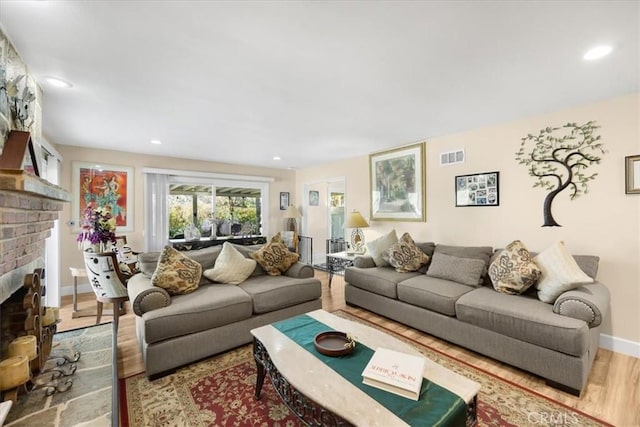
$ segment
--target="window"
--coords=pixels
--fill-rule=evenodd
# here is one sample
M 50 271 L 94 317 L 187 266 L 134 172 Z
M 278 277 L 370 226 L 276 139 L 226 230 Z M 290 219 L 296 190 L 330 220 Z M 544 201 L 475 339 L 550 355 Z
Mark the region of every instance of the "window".
M 261 219 L 262 193 L 261 188 L 235 187 L 205 185 L 194 183 L 169 184 L 168 206 L 169 210 L 169 239 L 183 239 L 186 233 L 188 238 L 192 238 L 194 233 L 203 237 L 208 237 L 213 234 L 217 236 L 242 235 L 260 235 L 262 231 Z
M 210 236 L 215 229 L 217 235 L 234 233 L 242 235 L 253 234 L 267 235 L 269 231 L 269 184 L 275 180 L 271 177 L 227 174 L 180 170 L 144 168 L 144 252 L 161 251 L 165 245 L 170 244 L 170 239 L 177 239 L 183 237 L 186 230 L 196 229 L 200 236 Z

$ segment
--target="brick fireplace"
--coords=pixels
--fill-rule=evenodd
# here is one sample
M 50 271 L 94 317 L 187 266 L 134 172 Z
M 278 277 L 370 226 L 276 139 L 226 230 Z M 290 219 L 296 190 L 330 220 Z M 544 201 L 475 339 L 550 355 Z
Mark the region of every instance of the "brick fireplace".
M 2 320 L 0 332 L 0 358 L 4 357 L 9 341 L 21 332 L 15 332 L 15 301 L 13 301 L 14 307 L 10 309 L 6 306 L 24 291 L 25 276 L 34 273 L 34 269 L 44 269 L 45 240 L 50 236 L 54 223 L 65 202 L 71 201 L 69 192 L 44 180 L 19 170 L 0 169 L 0 319 Z M 39 322 L 38 315 L 26 310 L 29 323 Z M 33 296 L 31 290 L 29 298 L 42 300 L 42 295 Z

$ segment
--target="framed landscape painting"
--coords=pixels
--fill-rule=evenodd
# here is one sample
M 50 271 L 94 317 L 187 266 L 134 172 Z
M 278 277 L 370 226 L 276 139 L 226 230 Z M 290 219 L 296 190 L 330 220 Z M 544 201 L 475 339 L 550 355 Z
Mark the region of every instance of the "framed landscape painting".
M 72 162 L 72 185 L 73 193 L 71 218 L 74 222 L 74 231 L 80 231 L 80 221 L 87 206 L 107 208 L 116 219 L 117 233 L 133 231 L 133 209 L 134 205 L 133 194 L 133 168 L 113 165 L 98 165 L 80 162 Z
M 370 162 L 371 220 L 412 221 L 425 221 L 426 217 L 425 200 L 425 176 L 424 143 L 419 143 L 387 151 L 371 154 L 369 158 Z
M 477 206 L 499 206 L 499 172 L 489 172 L 476 174 L 455 176 L 455 187 L 456 207 Z

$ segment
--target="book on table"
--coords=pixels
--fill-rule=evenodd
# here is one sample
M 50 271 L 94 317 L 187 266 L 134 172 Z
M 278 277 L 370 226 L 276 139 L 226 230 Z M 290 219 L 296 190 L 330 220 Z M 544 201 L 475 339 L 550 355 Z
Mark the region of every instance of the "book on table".
M 420 356 L 415 356 L 383 348 L 378 348 L 374 353 L 362 373 L 363 379 L 363 383 L 413 400 L 418 400 L 425 368 L 425 359 Z

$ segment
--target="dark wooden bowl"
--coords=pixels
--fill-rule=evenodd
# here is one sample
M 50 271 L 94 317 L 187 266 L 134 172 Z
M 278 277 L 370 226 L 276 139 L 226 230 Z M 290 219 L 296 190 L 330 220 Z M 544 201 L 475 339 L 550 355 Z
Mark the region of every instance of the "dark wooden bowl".
M 322 354 L 333 357 L 343 356 L 352 352 L 355 348 L 355 341 L 353 346 L 344 346 L 350 342 L 345 332 L 333 331 L 325 331 L 316 335 L 314 339 L 314 345 L 317 351 Z

